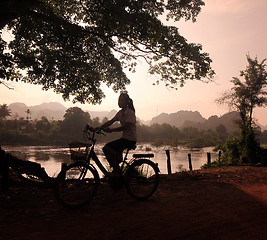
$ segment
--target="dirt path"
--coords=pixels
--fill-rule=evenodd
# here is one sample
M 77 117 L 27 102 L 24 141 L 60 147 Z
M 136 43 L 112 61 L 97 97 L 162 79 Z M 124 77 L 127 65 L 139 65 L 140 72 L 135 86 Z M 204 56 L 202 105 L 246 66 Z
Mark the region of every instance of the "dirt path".
M 103 185 L 96 198 L 86 207 L 76 210 L 69 210 L 62 207 L 55 199 L 52 189 L 18 184 L 13 184 L 8 192 L 0 192 L 0 204 L 1 209 L 0 220 L 0 239 L 91 239 L 111 239 L 122 240 L 141 239 L 220 239 L 267 239 L 267 168 L 254 168 L 241 167 L 216 170 L 204 170 L 187 173 L 180 173 L 169 176 L 165 175 L 161 176 L 161 183 L 157 192 L 149 201 L 137 202 L 129 197 L 125 190 L 115 192 Z

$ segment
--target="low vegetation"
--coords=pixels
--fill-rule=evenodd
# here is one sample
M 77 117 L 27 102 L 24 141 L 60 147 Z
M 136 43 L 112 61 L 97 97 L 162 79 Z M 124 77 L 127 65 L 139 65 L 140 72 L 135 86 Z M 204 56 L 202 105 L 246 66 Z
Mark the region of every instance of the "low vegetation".
M 55 121 L 49 121 L 45 116 L 40 120 L 31 121 L 22 119 L 6 120 L 2 117 L 0 124 L 0 144 L 3 145 L 7 144 L 18 145 L 66 145 L 71 140 L 83 140 L 82 130 L 86 123 L 89 123 L 93 126 L 98 126 L 108 119 L 103 119 L 101 122 L 99 118 L 91 119 L 90 115 L 79 108 L 75 107 L 67 110 L 63 120 Z M 184 145 L 193 148 L 197 148 L 209 146 L 221 145 L 225 143 L 227 139 L 238 136 L 240 132 L 229 133 L 223 125 L 219 125 L 216 129 L 200 130 L 193 127 L 188 127 L 180 129 L 168 124 L 154 124 L 150 126 L 142 124 L 137 125 L 138 142 L 149 142 L 156 146 L 165 145 L 169 145 L 174 147 L 178 145 Z M 98 141 L 105 142 L 120 136 L 120 133 L 114 133 L 105 136 L 99 135 Z M 262 143 L 267 143 L 267 130 L 260 134 Z
M 91 119 L 89 114 L 87 112 L 83 112 L 80 108 L 75 107 L 67 110 L 63 120 L 55 121 L 49 121 L 45 116 L 40 120 L 31 121 L 22 119 L 7 120 L 3 119 L 0 122 L 0 144 L 25 145 L 66 145 L 71 140 L 83 140 L 83 127 L 88 123 L 94 126 L 98 126 L 108 119 L 103 119 L 101 122 L 99 118 Z M 165 145 L 169 145 L 174 147 L 178 145 L 185 145 L 189 147 L 196 148 L 200 147 L 213 146 L 224 143 L 228 137 L 237 135 L 239 133 L 228 133 L 226 129 L 223 125 L 219 125 L 215 130 L 210 129 L 206 130 L 199 130 L 193 127 L 187 127 L 182 129 L 166 124 L 154 124 L 150 126 L 138 123 L 137 126 L 138 142 L 148 142 L 156 146 Z M 120 136 L 120 133 L 112 133 L 105 136 L 101 135 L 97 137 L 100 142 L 105 142 Z

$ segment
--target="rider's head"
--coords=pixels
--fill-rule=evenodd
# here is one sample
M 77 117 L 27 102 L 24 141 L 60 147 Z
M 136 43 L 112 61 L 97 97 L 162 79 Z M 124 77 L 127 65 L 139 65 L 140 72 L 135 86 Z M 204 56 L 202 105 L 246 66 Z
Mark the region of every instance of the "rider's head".
M 134 111 L 135 111 L 135 109 L 133 105 L 133 101 L 132 100 L 127 93 L 121 93 L 119 97 L 118 104 L 120 108 L 126 108 L 127 106 Z

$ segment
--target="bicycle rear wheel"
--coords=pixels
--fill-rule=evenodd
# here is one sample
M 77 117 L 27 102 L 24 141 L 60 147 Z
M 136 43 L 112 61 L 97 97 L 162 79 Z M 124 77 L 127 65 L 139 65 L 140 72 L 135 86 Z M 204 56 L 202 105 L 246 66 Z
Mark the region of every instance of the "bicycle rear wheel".
M 99 176 L 95 168 L 90 165 L 86 164 L 82 162 L 75 162 L 77 163 L 71 164 L 61 171 L 56 180 L 55 189 L 55 195 L 57 199 L 62 205 L 66 207 L 71 208 L 79 207 L 86 204 L 91 201 L 96 192 L 98 188 L 99 182 Z
M 139 159 L 141 160 L 137 160 L 131 164 L 125 175 L 126 179 L 126 188 L 128 192 L 134 199 L 139 200 L 144 200 L 148 198 L 153 194 L 154 194 L 157 189 L 159 182 L 159 170 L 157 165 L 151 161 L 147 159 Z

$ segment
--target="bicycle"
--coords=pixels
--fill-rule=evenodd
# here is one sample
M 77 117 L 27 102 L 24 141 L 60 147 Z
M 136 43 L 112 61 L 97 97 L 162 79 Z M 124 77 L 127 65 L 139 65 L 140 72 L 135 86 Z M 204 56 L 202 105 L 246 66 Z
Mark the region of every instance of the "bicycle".
M 118 178 L 111 177 L 111 175 L 102 164 L 98 158 L 94 150 L 96 143 L 96 134 L 104 134 L 102 129 L 96 130 L 88 125 L 84 130 L 84 134 L 89 143 L 72 142 L 70 145 L 71 151 L 71 158 L 75 160 L 75 162 L 69 165 L 58 174 L 55 184 L 55 195 L 58 201 L 64 206 L 70 208 L 80 207 L 89 203 L 93 198 L 97 192 L 99 185 L 103 179 L 107 180 L 111 188 L 119 189 L 125 186 L 130 196 L 137 200 L 143 200 L 147 199 L 154 194 L 158 187 L 159 183 L 159 169 L 157 164 L 149 159 L 154 157 L 154 154 L 133 154 L 133 157 L 129 162 L 127 158 L 129 151 L 135 149 L 136 145 L 126 149 L 126 153 L 120 166 L 120 174 Z M 93 166 L 92 161 L 96 163 L 96 164 L 103 174 L 104 178 L 100 179 L 97 169 Z

